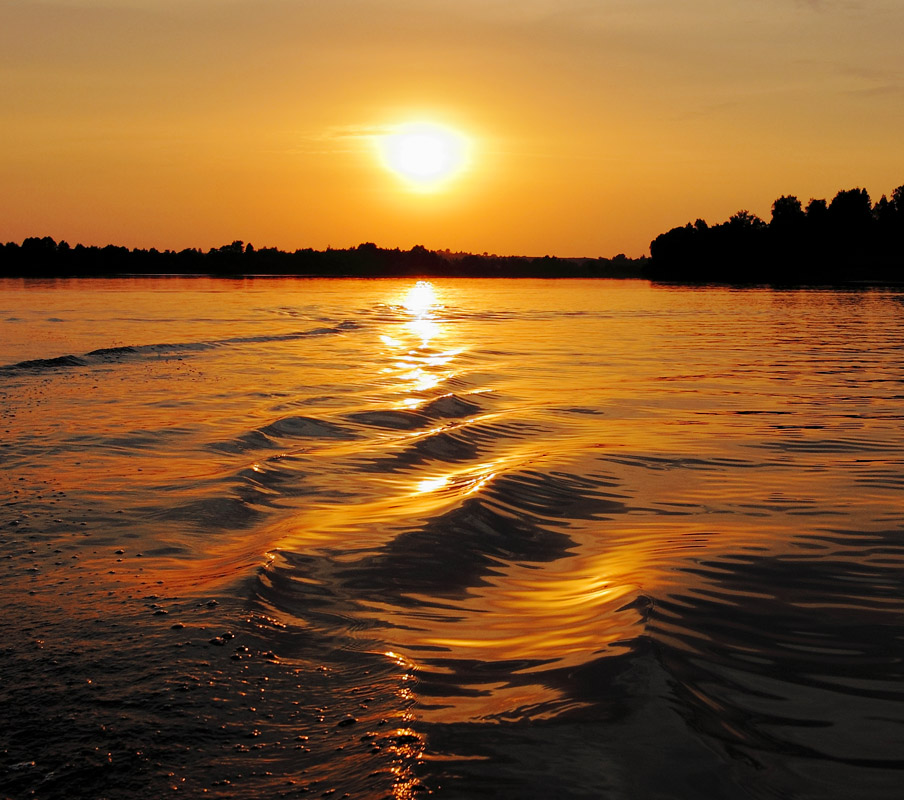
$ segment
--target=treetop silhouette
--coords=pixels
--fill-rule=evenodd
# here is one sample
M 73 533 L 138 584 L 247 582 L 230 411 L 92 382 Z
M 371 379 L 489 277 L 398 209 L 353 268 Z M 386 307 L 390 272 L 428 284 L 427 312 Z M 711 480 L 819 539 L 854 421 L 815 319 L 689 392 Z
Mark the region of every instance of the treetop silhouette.
M 769 224 L 745 210 L 740 211 L 721 224 L 710 226 L 703 219 L 661 234 L 651 242 L 648 275 L 655 280 L 686 282 L 821 284 L 857 281 L 904 282 L 904 185 L 892 192 L 892 200 L 883 196 L 874 206 L 866 189 L 860 188 L 839 191 L 831 201 L 811 198 L 805 208 L 795 195 L 783 195 L 774 201 Z

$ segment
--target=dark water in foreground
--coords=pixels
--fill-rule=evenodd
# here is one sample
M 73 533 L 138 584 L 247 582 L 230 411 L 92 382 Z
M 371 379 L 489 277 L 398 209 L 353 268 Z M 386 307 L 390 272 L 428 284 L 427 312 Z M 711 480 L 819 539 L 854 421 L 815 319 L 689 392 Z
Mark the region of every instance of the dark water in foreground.
M 904 299 L 902 293 L 653 288 L 643 283 L 433 281 L 432 290 L 402 281 L 180 281 L 0 282 L 0 695 L 0 796 L 48 798 L 255 797 L 466 798 L 900 798 L 904 775 Z

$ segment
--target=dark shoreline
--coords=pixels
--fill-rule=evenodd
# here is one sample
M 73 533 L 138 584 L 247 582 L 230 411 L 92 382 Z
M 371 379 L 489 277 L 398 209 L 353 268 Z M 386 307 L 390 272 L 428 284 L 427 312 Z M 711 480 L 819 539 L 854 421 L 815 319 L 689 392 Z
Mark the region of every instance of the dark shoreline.
M 96 273 L 69 273 L 30 275 L 0 273 L 0 280 L 22 281 L 28 284 L 74 280 L 134 280 L 138 279 L 167 280 L 190 280 L 209 279 L 241 281 L 290 279 L 295 280 L 430 280 L 457 279 L 498 281 L 503 280 L 536 280 L 569 281 L 573 280 L 618 281 L 637 280 L 646 281 L 654 285 L 695 288 L 770 289 L 777 290 L 865 290 L 904 288 L 904 281 L 884 278 L 866 279 L 841 279 L 833 281 L 775 280 L 744 281 L 679 279 L 659 279 L 646 274 L 626 275 L 524 274 L 519 273 L 505 274 L 473 275 L 456 272 L 436 272 L 364 274 L 348 273 L 327 274 L 309 273 L 231 273 L 205 272 L 179 273 L 136 273 L 122 272 Z
M 640 279 L 668 285 L 755 287 L 863 287 L 904 285 L 904 189 L 903 185 L 873 205 L 865 189 L 841 190 L 831 202 L 811 199 L 806 208 L 794 195 L 776 199 L 769 223 L 743 209 L 723 223 L 710 226 L 701 219 L 658 235 L 650 244 L 650 256 L 631 258 L 621 253 L 612 257 L 506 256 L 435 250 L 416 245 L 409 250 L 381 248 L 370 241 L 344 249 L 282 251 L 274 247 L 257 248 L 240 240 L 205 251 L 194 247 L 181 250 L 134 249 L 110 244 L 102 247 L 58 242 L 48 235 L 0 245 L 0 277 L 29 279 L 173 277 L 262 278 L 361 278 Z
M 648 258 L 631 259 L 621 254 L 612 258 L 576 258 L 481 255 L 428 250 L 420 245 L 407 250 L 381 248 L 369 242 L 344 250 L 323 250 L 304 249 L 291 252 L 270 248 L 257 249 L 240 241 L 206 251 L 195 249 L 171 251 L 132 249 L 110 245 L 99 247 L 74 246 L 45 237 L 0 245 L 0 277 L 38 278 L 191 275 L 243 278 L 253 276 L 332 278 L 429 277 L 578 278 L 645 278 Z

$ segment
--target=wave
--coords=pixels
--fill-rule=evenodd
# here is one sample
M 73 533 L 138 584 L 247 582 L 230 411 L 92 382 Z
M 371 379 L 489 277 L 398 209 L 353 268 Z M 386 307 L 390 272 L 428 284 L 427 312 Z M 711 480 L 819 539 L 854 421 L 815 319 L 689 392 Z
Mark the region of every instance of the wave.
M 86 358 L 82 358 L 72 355 L 67 355 L 48 359 L 33 359 L 6 366 L 0 366 L 0 374 L 6 373 L 27 372 L 40 372 L 48 370 L 62 369 L 69 367 L 78 367 L 87 366 L 89 362 Z
M 790 759 L 805 764 L 836 762 L 852 766 L 904 769 L 897 734 L 904 707 L 902 642 L 886 635 L 898 625 L 904 556 L 901 529 L 874 532 L 836 531 L 806 536 L 806 549 L 780 556 L 730 554 L 681 568 L 694 587 L 659 599 L 648 631 L 675 686 L 681 714 L 699 731 L 763 769 Z M 853 739 L 851 730 L 869 730 L 869 737 Z M 856 574 L 851 574 L 851 558 L 855 555 L 859 566 Z
M 335 325 L 302 331 L 292 331 L 287 333 L 233 337 L 214 340 L 174 343 L 158 343 L 142 345 L 130 345 L 96 349 L 79 356 L 71 354 L 48 359 L 32 359 L 0 367 L 0 374 L 38 373 L 69 368 L 91 367 L 97 365 L 115 363 L 129 359 L 153 356 L 179 356 L 236 345 L 253 343 L 284 342 L 342 333 L 360 328 L 361 324 L 351 321 L 344 321 Z

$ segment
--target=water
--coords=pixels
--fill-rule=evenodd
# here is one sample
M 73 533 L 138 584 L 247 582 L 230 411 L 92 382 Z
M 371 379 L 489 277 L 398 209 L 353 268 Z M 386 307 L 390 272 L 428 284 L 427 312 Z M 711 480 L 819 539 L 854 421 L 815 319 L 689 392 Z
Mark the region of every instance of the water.
M 0 782 L 4 797 L 186 797 L 541 798 L 898 798 L 904 765 L 904 365 L 904 295 L 897 291 L 791 291 L 666 288 L 639 282 L 254 280 L 0 281 L 0 592 L 0 695 L 6 723 L 0 736 Z

